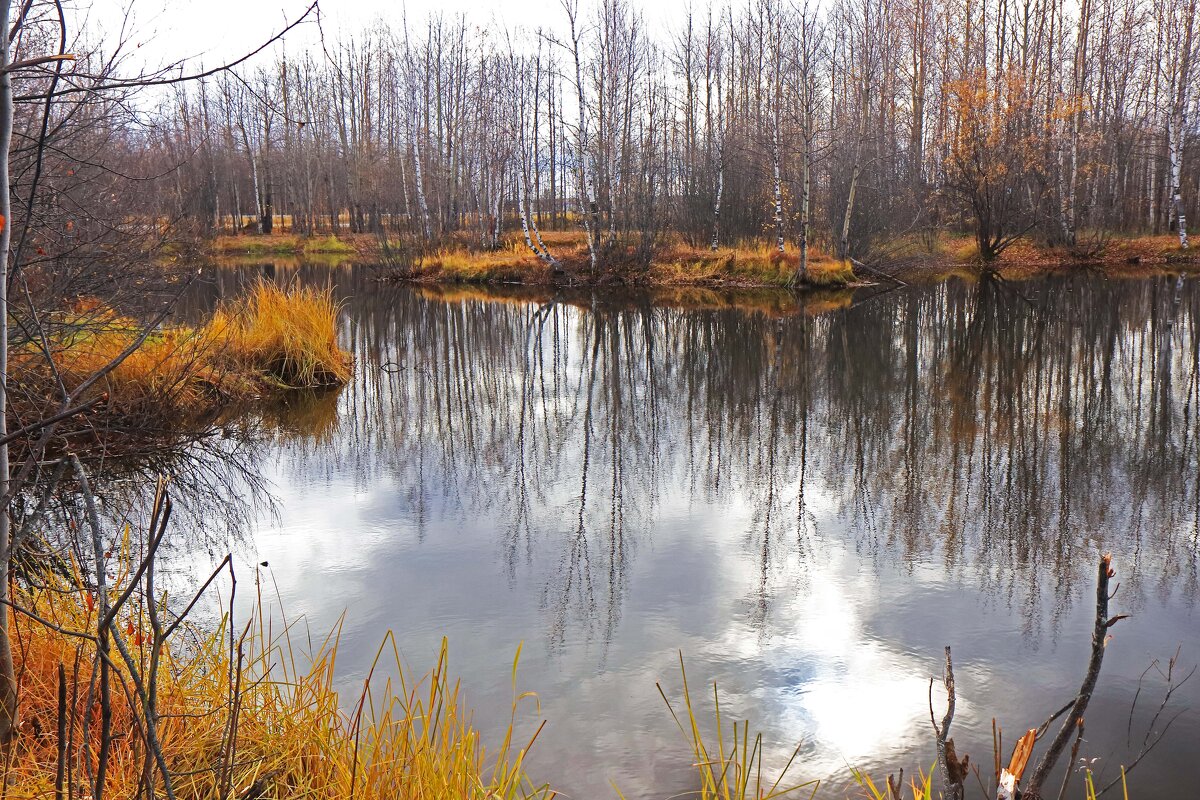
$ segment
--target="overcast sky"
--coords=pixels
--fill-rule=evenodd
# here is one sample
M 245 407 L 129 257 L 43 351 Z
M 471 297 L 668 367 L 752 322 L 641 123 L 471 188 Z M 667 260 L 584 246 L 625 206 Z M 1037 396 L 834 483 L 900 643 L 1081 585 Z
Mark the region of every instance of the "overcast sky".
M 303 13 L 312 0 L 94 0 L 76 0 L 80 20 L 88 13 L 88 27 L 102 34 L 107 42 L 115 42 L 128 8 L 132 24 L 130 41 L 137 44 L 139 57 L 151 68 L 187 58 L 210 66 L 235 58 L 253 49 Z M 420 20 L 436 9 L 448 14 L 466 13 L 471 22 L 480 25 L 540 27 L 555 28 L 566 20 L 559 0 L 406 0 L 321 0 L 322 24 L 327 36 L 335 38 L 339 31 L 355 32 L 379 18 L 398 23 L 406 9 L 410 21 Z M 688 0 L 634 0 L 633 5 L 639 7 L 653 36 L 661 39 L 663 29 L 681 16 Z M 289 34 L 286 45 L 289 50 L 304 50 L 317 41 L 317 25 L 307 23 Z

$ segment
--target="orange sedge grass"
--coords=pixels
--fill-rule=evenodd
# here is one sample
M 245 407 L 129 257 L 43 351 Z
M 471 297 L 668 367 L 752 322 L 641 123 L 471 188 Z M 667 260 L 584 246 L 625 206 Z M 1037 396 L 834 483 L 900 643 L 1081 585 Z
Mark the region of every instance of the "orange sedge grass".
M 637 282 L 648 285 L 732 285 L 788 287 L 792 285 L 799 262 L 799 255 L 794 249 L 781 253 L 773 244 L 758 242 L 722 247 L 715 251 L 706 247 L 690 246 L 678 241 L 667 241 L 655 247 L 650 257 L 649 269 L 637 275 Z M 549 267 L 532 253 L 523 240 L 508 238 L 495 250 L 474 249 L 461 245 L 443 247 L 426 255 L 417 274 L 464 282 L 486 282 L 491 280 L 544 281 L 550 278 Z M 813 247 L 810 251 L 805 283 L 812 286 L 844 286 L 856 279 L 850 262 L 834 259 Z M 585 239 L 581 234 L 558 232 L 545 241 L 552 253 L 565 265 L 576 270 L 585 269 L 589 260 Z M 630 248 L 620 248 L 604 256 L 617 273 L 637 267 L 637 257 Z
M 92 388 L 92 397 L 104 394 L 104 413 L 142 422 L 168 422 L 207 414 L 229 403 L 245 403 L 280 389 L 318 389 L 345 384 L 351 376 L 352 358 L 336 344 L 338 308 L 329 291 L 301 287 L 283 288 L 262 280 L 253 286 L 245 298 L 218 308 L 209 322 L 201 326 L 163 326 L 147 333 L 142 324 L 84 300 L 57 318 L 48 344 L 55 371 L 69 389 L 79 385 L 126 354 L 123 360 Z M 11 354 L 20 382 L 50 389 L 54 380 L 41 345 L 33 342 Z
M 417 679 L 404 668 L 394 636 L 385 636 L 360 695 L 348 709 L 334 687 L 338 642 L 337 630 L 310 656 L 300 652 L 291 639 L 292 622 L 277 636 L 262 611 L 261 597 L 250 623 L 237 634 L 228 615 L 209 629 L 185 623 L 186 639 L 167 639 L 157 674 L 157 732 L 176 798 L 183 800 L 223 800 L 227 798 L 421 798 L 509 799 L 554 797 L 548 787 L 534 785 L 525 772 L 525 757 L 542 728 L 519 742 L 515 733 L 518 706 L 532 695 L 516 692 L 518 652 L 512 666 L 512 718 L 495 752 L 486 749 L 466 707 L 460 684 L 449 677 L 447 644 L 444 639 L 434 669 Z M 90 795 L 89 781 L 95 773 L 100 710 L 92 687 L 96 644 L 71 633 L 96 631 L 100 604 L 73 562 L 37 587 L 17 587 L 13 601 L 23 612 L 12 612 L 22 727 L 4 762 L 6 796 L 13 799 L 53 797 L 59 752 L 60 680 L 65 679 L 66 721 L 74 746 L 69 763 L 76 796 Z M 130 690 L 132 676 L 121 660 L 113 657 L 112 740 L 106 776 L 106 797 L 136 797 L 145 791 L 146 739 L 139 735 L 142 709 Z M 143 674 L 151 660 L 153 633 L 146 609 L 130 606 L 119 615 L 117 628 Z M 130 578 L 129 559 L 122 561 L 109 601 Z M 380 685 L 374 676 L 385 671 L 394 674 Z M 129 553 L 128 530 L 122 550 Z
M 218 310 L 203 331 L 206 337 L 222 344 L 227 356 L 288 388 L 311 388 L 344 384 L 350 377 L 351 359 L 337 344 L 337 308 L 330 291 L 298 286 L 285 289 L 273 283 L 260 279 L 243 299 Z
M 781 253 L 775 245 L 761 242 L 753 242 L 717 248 L 717 250 L 679 245 L 663 248 L 656 254 L 653 266 L 658 268 L 660 282 L 728 282 L 767 286 L 791 286 L 799 264 L 799 255 L 793 248 Z M 856 279 L 852 265 L 813 248 L 809 252 L 806 283 L 815 286 L 843 286 Z
M 198 331 L 185 327 L 168 327 L 150 334 L 103 378 L 101 389 L 109 394 L 109 408 L 125 413 L 137 413 L 166 398 L 177 408 L 190 408 L 200 405 L 209 387 L 226 386 L 231 382 L 212 358 L 214 343 Z M 70 332 L 52 343 L 52 358 L 65 384 L 69 387 L 79 384 L 117 359 L 143 335 L 138 322 L 109 312 L 92 310 L 75 323 L 68 321 L 64 328 Z M 14 361 L 27 375 L 45 367 L 44 355 L 32 346 L 13 354 Z

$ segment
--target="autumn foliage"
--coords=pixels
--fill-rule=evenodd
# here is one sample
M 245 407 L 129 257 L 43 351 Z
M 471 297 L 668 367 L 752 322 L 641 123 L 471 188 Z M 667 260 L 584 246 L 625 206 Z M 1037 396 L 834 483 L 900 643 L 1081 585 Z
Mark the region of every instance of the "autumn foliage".
M 371 671 L 377 678 L 359 697 L 341 698 L 336 688 L 337 633 L 310 652 L 293 643 L 291 626 L 277 630 L 257 611 L 248 625 L 234 625 L 228 614 L 213 625 L 179 628 L 161 650 L 155 675 L 157 732 L 174 796 L 180 800 L 301 797 L 340 798 L 509 798 L 547 796 L 527 779 L 522 762 L 536 731 L 517 742 L 511 727 L 494 750 L 485 747 L 465 708 L 460 686 L 449 677 L 445 642 L 432 672 L 416 677 L 403 666 L 389 634 Z M 22 800 L 57 796 L 92 797 L 99 761 L 102 707 L 97 685 L 94 636 L 100 611 L 94 589 L 73 562 L 37 588 L 18 588 L 14 600 L 23 613 L 12 613 L 22 725 L 3 766 L 7 798 Z M 138 685 L 148 687 L 155 639 L 145 604 L 127 603 L 115 626 L 139 673 L 136 677 L 112 644 L 111 742 L 106 761 L 104 797 L 140 798 L 152 784 L 156 798 L 165 796 L 165 782 L 147 750 L 143 706 L 137 701 Z M 129 578 L 129 561 L 116 557 L 114 586 L 123 586 Z M 170 619 L 164 604 L 158 613 Z
M 1042 194 L 1044 182 L 1041 167 L 1039 128 L 1032 106 L 1032 93 L 1025 76 L 1014 69 L 991 77 L 986 71 L 978 70 L 961 79 L 948 82 L 945 87 L 952 123 L 949 128 L 945 168 L 948 188 L 962 199 L 970 210 L 979 258 L 990 261 L 1035 225 L 1037 200 Z

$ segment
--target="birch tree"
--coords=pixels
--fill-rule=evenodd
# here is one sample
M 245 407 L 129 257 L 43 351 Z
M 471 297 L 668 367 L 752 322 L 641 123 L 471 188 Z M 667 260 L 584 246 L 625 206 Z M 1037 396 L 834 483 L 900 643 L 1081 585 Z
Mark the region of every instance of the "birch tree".
M 1188 109 L 1191 102 L 1190 91 L 1195 51 L 1194 33 L 1196 12 L 1196 0 L 1187 0 L 1178 4 L 1173 3 L 1164 21 L 1168 24 L 1167 69 L 1169 73 L 1169 108 L 1167 116 L 1167 140 L 1171 204 L 1171 209 L 1181 248 L 1188 248 L 1187 220 L 1182 191 L 1183 161 Z

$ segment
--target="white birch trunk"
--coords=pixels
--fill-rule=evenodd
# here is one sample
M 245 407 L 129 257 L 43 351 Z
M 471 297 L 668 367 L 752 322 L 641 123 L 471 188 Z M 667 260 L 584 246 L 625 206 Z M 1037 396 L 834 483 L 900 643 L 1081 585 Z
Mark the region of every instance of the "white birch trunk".
M 414 159 L 414 172 L 415 188 L 418 202 L 418 206 L 422 219 L 424 236 L 427 241 L 432 238 L 429 209 L 425 192 L 419 138 L 417 134 L 418 125 L 414 122 L 412 139 Z
M 785 247 L 783 223 L 783 210 L 780 129 L 780 116 L 777 102 L 774 116 L 773 147 L 774 216 L 774 222 L 776 230 L 777 248 L 780 253 L 785 252 Z
M 1187 249 L 1189 245 L 1185 210 L 1182 197 L 1182 184 L 1181 180 L 1187 105 L 1189 101 L 1188 92 L 1190 84 L 1194 43 L 1193 39 L 1196 7 L 1196 0 L 1190 0 L 1182 11 L 1185 15 L 1181 40 L 1177 45 L 1179 55 L 1173 82 L 1173 108 L 1168 122 L 1171 204 L 1175 216 L 1181 249 Z
M 869 100 L 864 91 L 862 102 L 863 107 L 859 111 L 860 115 L 854 153 L 854 159 L 839 244 L 839 256 L 844 260 L 849 258 L 849 240 L 851 221 L 855 201 L 857 186 L 861 172 L 861 152 L 863 139 L 865 139 Z
M 716 180 L 713 210 L 713 228 L 711 242 L 711 250 L 715 251 L 719 249 L 720 233 L 720 222 L 724 182 L 724 168 L 725 134 L 724 107 L 722 93 L 722 84 L 718 66 L 717 93 L 717 104 L 718 110 L 716 140 Z
M 810 219 L 811 189 L 811 134 L 806 130 L 804 139 L 803 172 L 801 207 L 801 225 L 799 243 L 800 256 L 795 281 L 807 281 L 808 275 L 808 238 Z
M 1060 149 L 1060 213 L 1064 242 L 1071 247 L 1076 244 L 1078 225 L 1078 169 L 1080 132 L 1083 100 L 1086 80 L 1086 58 L 1090 28 L 1091 0 L 1083 0 L 1080 6 L 1079 28 L 1076 43 L 1073 63 L 1069 113 L 1070 125 L 1067 154 L 1065 160 Z
M 240 125 L 244 145 L 246 150 L 252 177 L 252 187 L 255 199 L 255 211 L 259 218 L 261 226 L 263 204 L 262 202 L 257 161 L 246 130 L 244 125 Z M 239 218 L 239 227 L 242 222 Z
M 483 198 L 487 192 L 487 188 L 484 170 L 481 162 L 479 169 L 473 194 L 474 199 L 475 221 L 478 227 L 479 244 L 481 248 L 488 249 L 488 216 L 485 212 Z
M 493 202 L 493 226 L 491 238 L 491 245 L 492 249 L 498 248 L 500 240 L 502 228 L 502 207 L 503 177 L 502 171 L 497 178 Z
M 1157 171 L 1153 164 L 1147 170 L 1148 179 L 1147 196 L 1148 224 L 1152 232 L 1156 229 L 1158 220 L 1159 220 L 1156 194 L 1157 190 Z
M 1181 184 L 1182 162 L 1182 146 L 1184 118 L 1181 110 L 1176 110 L 1168 124 L 1169 156 L 1172 210 L 1175 216 L 1177 231 L 1181 248 L 1186 249 L 1189 245 L 1187 233 L 1187 223 L 1182 198 Z
M 1055 137 L 1057 141 L 1056 152 L 1058 168 L 1057 181 L 1057 189 L 1059 197 L 1059 218 L 1060 234 L 1065 244 L 1073 244 L 1069 219 L 1072 200 L 1069 196 L 1068 183 L 1066 150 L 1064 140 L 1063 124 L 1061 117 L 1055 124 Z
M 575 8 L 568 8 L 575 70 L 575 82 L 578 107 L 578 124 L 576 140 L 576 167 L 581 219 L 584 225 L 589 254 L 590 270 L 594 276 L 598 266 L 597 240 L 599 235 L 594 217 L 599 215 L 596 205 L 594 171 L 587 168 L 588 146 L 587 110 L 582 75 L 579 38 L 576 29 Z
M 411 224 L 412 216 L 409 200 L 407 177 L 405 164 L 406 159 L 401 157 L 397 159 L 399 165 L 400 175 L 400 182 L 402 209 L 402 213 L 407 223 Z
M 263 201 L 257 165 L 257 161 L 251 152 L 248 157 L 249 157 L 252 179 L 252 186 L 255 199 L 255 207 L 259 222 L 260 233 L 266 232 L 262 229 L 263 209 Z
M 524 170 L 520 168 L 517 171 L 517 202 L 521 227 L 526 245 L 539 259 L 557 270 L 561 269 L 561 265 L 555 257 L 551 255 L 545 245 L 535 222 L 531 221 L 528 210 L 527 186 L 524 176 Z
M 858 153 L 859 146 L 856 144 L 856 154 L 851 176 L 840 239 L 840 257 L 846 260 L 849 256 L 849 240 L 850 228 L 857 186 L 861 170 Z
M 242 229 L 243 219 L 240 200 L 240 191 L 238 187 L 238 182 L 235 175 L 231 180 L 233 188 L 233 196 L 235 220 L 235 224 L 234 235 L 240 235 Z
M 10 27 L 10 0 L 0 0 L 0 84 L 0 439 L 7 433 L 8 349 L 9 343 L 7 290 L 9 275 L 9 255 L 11 244 L 11 212 L 9 159 L 13 127 L 13 103 L 11 77 L 8 68 L 11 57 L 11 47 L 8 34 Z M 0 508 L 0 600 L 4 605 L 0 607 L 0 742 L 7 746 L 17 731 L 18 698 L 10 635 L 9 593 L 10 539 L 10 520 L 7 501 Z M 10 486 L 9 445 L 3 442 L 0 446 L 0 497 L 7 496 Z

